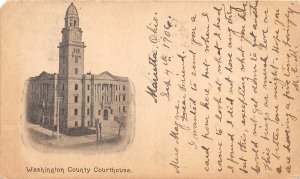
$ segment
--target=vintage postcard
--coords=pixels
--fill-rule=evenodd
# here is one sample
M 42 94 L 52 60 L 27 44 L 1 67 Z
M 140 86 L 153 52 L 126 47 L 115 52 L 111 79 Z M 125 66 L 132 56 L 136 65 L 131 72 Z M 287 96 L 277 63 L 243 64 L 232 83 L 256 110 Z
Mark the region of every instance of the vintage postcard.
M 0 16 L 0 110 L 0 178 L 254 178 L 300 178 L 300 95 L 299 91 L 300 65 L 300 3 L 295 1 L 95 1 L 8 1 L 1 7 Z

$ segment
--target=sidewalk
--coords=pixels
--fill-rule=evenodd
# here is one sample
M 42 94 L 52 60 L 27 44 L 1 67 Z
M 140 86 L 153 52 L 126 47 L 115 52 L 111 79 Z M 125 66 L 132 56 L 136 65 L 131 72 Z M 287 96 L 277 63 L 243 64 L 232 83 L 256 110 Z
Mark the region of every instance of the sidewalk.
M 69 147 L 88 144 L 97 144 L 96 139 L 97 139 L 96 134 L 93 134 L 81 136 L 67 136 L 63 134 L 59 134 L 59 143 L 57 137 L 57 132 L 55 131 L 53 137 L 53 131 L 50 130 L 42 127 L 39 125 L 29 123 L 25 125 L 34 136 L 37 142 L 42 143 L 46 145 L 56 146 L 63 147 Z M 115 132 L 119 129 L 114 126 L 109 128 L 103 128 L 102 133 L 102 142 L 104 141 L 115 140 L 117 137 L 117 133 Z

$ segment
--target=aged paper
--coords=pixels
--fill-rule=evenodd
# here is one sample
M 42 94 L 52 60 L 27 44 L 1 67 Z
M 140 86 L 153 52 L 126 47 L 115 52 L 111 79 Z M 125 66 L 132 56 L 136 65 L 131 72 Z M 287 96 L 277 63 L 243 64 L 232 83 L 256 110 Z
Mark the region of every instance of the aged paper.
M 300 3 L 295 1 L 225 1 L 174 2 L 74 1 L 9 1 L 1 9 L 0 23 L 1 95 L 0 146 L 0 177 L 11 178 L 178 178 L 298 178 L 300 173 L 299 88 Z

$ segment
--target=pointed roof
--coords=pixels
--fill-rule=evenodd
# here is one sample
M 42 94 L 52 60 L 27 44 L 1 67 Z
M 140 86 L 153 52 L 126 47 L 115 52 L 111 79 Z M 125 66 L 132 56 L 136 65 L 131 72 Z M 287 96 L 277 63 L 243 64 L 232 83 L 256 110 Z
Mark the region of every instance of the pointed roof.
M 74 4 L 72 3 L 71 3 L 66 12 L 66 17 L 74 16 L 78 17 L 78 13 L 76 8 Z
M 44 71 L 39 75 L 34 77 L 30 77 L 30 80 L 47 80 L 54 79 L 54 74 L 52 74 L 48 73 Z
M 107 71 L 102 72 L 101 74 L 95 75 L 95 79 L 105 79 L 109 80 L 124 81 L 128 81 L 128 78 L 126 77 L 122 77 L 113 75 L 109 72 Z

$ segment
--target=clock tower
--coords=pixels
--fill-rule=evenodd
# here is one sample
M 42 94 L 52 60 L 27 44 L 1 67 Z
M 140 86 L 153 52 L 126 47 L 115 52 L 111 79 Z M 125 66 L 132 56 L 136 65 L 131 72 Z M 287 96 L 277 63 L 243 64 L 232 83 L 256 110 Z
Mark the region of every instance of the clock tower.
M 60 110 L 61 127 L 66 127 L 70 125 L 74 125 L 74 121 L 77 121 L 81 119 L 81 112 L 82 90 L 82 77 L 84 73 L 84 51 L 85 45 L 82 41 L 82 31 L 79 25 L 79 18 L 77 10 L 73 3 L 71 3 L 66 12 L 65 19 L 65 25 L 61 32 L 62 32 L 62 42 L 58 45 L 59 51 L 59 91 L 58 95 L 62 98 Z
M 65 78 L 81 78 L 84 73 L 84 50 L 85 46 L 83 41 L 82 43 L 82 31 L 80 27 L 79 29 L 79 19 L 78 15 L 77 10 L 73 3 L 71 3 L 66 12 L 65 19 L 65 26 L 62 30 L 62 42 L 60 42 L 59 49 L 59 73 L 60 77 Z

